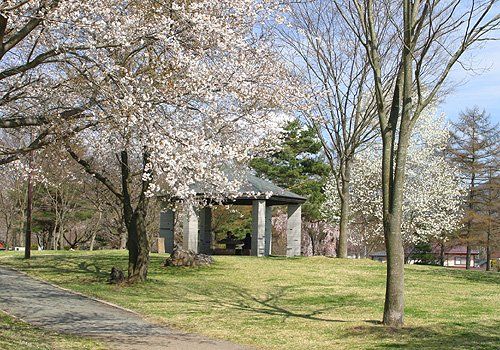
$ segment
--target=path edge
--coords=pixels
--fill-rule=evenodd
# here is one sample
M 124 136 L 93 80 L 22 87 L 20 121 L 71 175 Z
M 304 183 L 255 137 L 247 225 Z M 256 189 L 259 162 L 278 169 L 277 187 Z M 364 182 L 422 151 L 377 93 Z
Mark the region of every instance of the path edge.
M 144 320 L 151 321 L 146 318 L 141 314 L 136 311 L 126 308 L 108 301 L 84 294 L 80 292 L 69 289 L 56 284 L 49 281 L 44 280 L 37 276 L 31 276 L 26 272 L 10 266 L 6 266 L 0 263 L 0 267 L 6 269 L 19 273 L 29 278 L 31 278 L 37 281 L 51 286 L 70 293 L 102 303 L 115 308 L 119 309 L 123 311 L 129 312 L 139 317 Z

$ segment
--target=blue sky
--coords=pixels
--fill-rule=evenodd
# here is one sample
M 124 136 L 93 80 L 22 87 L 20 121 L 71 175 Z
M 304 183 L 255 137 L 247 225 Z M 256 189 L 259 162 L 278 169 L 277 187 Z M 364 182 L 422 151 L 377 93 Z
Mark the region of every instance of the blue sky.
M 485 109 L 491 116 L 492 121 L 500 123 L 500 42 L 487 42 L 483 48 L 474 49 L 466 60 L 467 62 L 471 62 L 475 72 L 466 71 L 459 65 L 455 66 L 449 77 L 453 83 L 459 83 L 454 89 L 445 99 L 440 108 L 446 115 L 448 119 L 454 120 L 459 113 L 467 107 L 472 107 L 475 105 Z

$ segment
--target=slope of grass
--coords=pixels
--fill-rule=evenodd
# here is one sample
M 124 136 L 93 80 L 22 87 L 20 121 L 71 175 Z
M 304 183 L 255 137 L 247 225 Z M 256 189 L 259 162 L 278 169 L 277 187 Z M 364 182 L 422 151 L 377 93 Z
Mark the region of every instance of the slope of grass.
M 13 253 L 0 255 L 0 263 L 21 269 L 30 274 L 71 289 L 133 309 L 152 319 L 181 329 L 264 349 L 498 349 L 500 342 L 500 274 L 471 271 L 448 270 L 440 267 L 406 266 L 406 326 L 399 330 L 387 329 L 379 324 L 383 309 L 385 278 L 385 265 L 367 260 L 345 260 L 320 257 L 287 259 L 283 258 L 217 257 L 214 266 L 194 269 L 161 267 L 164 256 L 152 255 L 148 282 L 131 286 L 113 286 L 105 283 L 112 265 L 126 270 L 127 256 L 123 251 L 101 251 L 97 252 L 35 252 L 30 262 Z
M 82 338 L 66 335 L 59 334 L 54 332 L 48 332 L 13 318 L 0 311 L 0 349 L 7 350 L 94 350 L 105 349 L 98 342 Z

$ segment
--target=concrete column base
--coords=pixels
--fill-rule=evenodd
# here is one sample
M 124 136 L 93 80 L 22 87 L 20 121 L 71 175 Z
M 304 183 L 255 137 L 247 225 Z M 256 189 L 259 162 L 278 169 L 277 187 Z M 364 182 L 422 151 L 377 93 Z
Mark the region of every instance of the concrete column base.
M 301 256 L 301 204 L 295 204 L 293 205 L 288 205 L 287 235 L 287 249 L 286 253 L 287 257 Z
M 185 209 L 183 221 L 183 244 L 182 246 L 184 250 L 190 250 L 198 253 L 198 236 L 199 238 L 198 232 L 199 228 L 198 217 L 198 213 L 191 207 Z
M 265 236 L 265 227 L 266 205 L 266 200 L 254 200 L 252 206 L 252 233 L 251 256 L 264 256 Z
M 159 252 L 162 250 L 166 253 L 172 253 L 174 246 L 174 210 L 168 209 L 160 212 L 160 230 L 159 237 L 163 239 L 164 249 L 160 250 L 158 247 Z

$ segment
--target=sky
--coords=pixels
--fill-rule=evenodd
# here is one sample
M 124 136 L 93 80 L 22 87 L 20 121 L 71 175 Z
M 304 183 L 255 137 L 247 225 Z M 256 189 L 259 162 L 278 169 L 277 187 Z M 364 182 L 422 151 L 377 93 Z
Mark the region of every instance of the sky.
M 476 105 L 491 115 L 491 120 L 495 123 L 500 123 L 500 41 L 486 43 L 484 47 L 473 50 L 470 55 L 466 58 L 467 62 L 471 62 L 475 72 L 466 71 L 459 65 L 455 65 L 449 77 L 452 82 L 458 84 L 441 105 L 439 109 L 451 120 L 456 120 L 458 113 L 468 107 L 472 107 Z

